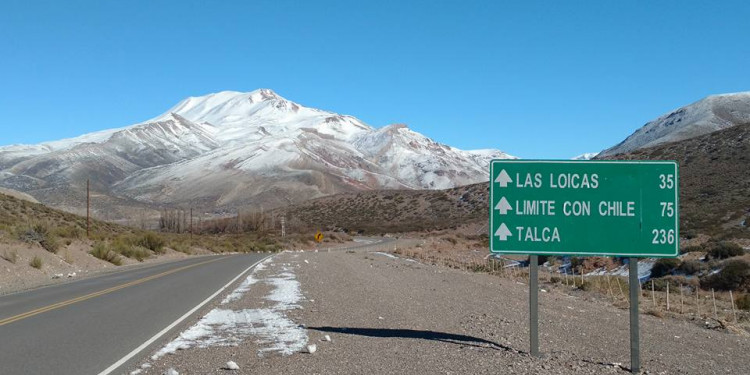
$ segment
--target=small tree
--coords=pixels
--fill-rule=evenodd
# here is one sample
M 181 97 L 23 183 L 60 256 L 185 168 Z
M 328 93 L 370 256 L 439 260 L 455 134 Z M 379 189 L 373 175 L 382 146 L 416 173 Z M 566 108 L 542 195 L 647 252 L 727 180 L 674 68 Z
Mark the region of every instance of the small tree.
M 705 288 L 713 288 L 719 290 L 750 290 L 750 264 L 743 260 L 737 259 L 735 260 L 730 260 L 725 262 L 724 266 L 719 272 L 701 279 L 701 286 Z
M 658 278 L 672 273 L 680 264 L 680 260 L 675 258 L 662 258 L 657 260 L 651 270 L 651 278 Z
M 733 257 L 738 256 L 744 255 L 745 251 L 742 247 L 734 243 L 726 241 L 721 241 L 723 242 L 718 242 L 708 245 L 708 257 L 712 259 L 725 259 Z

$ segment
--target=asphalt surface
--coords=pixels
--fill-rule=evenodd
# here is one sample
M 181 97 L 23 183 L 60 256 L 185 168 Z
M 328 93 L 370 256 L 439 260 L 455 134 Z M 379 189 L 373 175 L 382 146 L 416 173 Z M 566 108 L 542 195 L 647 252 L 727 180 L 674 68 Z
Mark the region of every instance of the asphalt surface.
M 0 297 L 0 373 L 5 375 L 20 374 L 98 374 L 120 360 L 201 303 L 255 263 L 265 258 L 267 254 L 200 257 L 146 267 Z M 184 324 L 178 324 L 161 338 L 143 349 L 142 353 L 151 351 L 169 337 L 183 328 Z M 119 374 L 133 364 L 131 359 L 111 373 Z

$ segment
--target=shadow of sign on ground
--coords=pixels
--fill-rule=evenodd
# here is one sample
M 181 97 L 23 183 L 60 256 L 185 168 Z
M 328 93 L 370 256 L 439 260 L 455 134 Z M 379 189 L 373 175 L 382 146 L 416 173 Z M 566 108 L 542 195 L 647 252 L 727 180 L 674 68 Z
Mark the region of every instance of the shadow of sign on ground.
M 341 327 L 309 327 L 309 329 L 325 332 L 346 334 L 377 338 L 400 338 L 436 341 L 454 344 L 486 348 L 523 353 L 510 347 L 488 340 L 471 336 L 441 332 L 423 330 L 401 329 L 369 328 Z

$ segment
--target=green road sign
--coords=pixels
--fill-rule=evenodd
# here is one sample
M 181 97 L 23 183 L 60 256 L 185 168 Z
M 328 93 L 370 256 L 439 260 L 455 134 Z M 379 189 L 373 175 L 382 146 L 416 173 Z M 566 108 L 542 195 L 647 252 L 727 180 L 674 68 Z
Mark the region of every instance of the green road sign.
M 679 254 L 679 184 L 677 163 L 672 161 L 559 161 L 493 160 L 490 167 L 490 251 L 497 253 L 552 255 L 601 255 L 631 257 L 673 257 Z

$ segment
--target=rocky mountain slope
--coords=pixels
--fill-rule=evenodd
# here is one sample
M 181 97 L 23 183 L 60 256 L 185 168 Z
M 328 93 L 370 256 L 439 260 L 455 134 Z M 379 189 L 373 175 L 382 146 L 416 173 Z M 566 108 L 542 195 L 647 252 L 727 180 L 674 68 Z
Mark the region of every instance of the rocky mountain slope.
M 665 144 L 615 156 L 616 159 L 633 160 L 677 160 L 680 168 L 680 201 L 681 233 L 686 236 L 705 234 L 721 237 L 735 237 L 750 238 L 750 150 L 750 121 L 744 124 L 735 126 L 691 139 Z
M 608 157 L 614 155 L 633 151 L 639 149 L 692 138 L 741 124 L 750 123 L 750 91 L 730 94 L 713 95 L 664 115 L 646 124 L 620 143 L 600 153 L 598 157 Z
M 0 186 L 26 192 L 45 203 L 74 212 L 81 212 L 85 197 L 85 180 L 91 178 L 95 209 L 108 212 L 111 218 L 133 215 L 133 210 L 190 206 L 214 212 L 231 211 L 238 207 L 274 207 L 341 192 L 380 189 L 444 189 L 488 180 L 488 164 L 491 159 L 512 157 L 498 150 L 463 151 L 434 141 L 399 124 L 376 129 L 353 117 L 306 107 L 283 98 L 271 90 L 261 89 L 247 93 L 227 91 L 183 100 L 164 114 L 140 124 L 84 135 L 80 137 L 35 145 L 17 145 L 0 147 Z
M 703 234 L 719 238 L 750 238 L 750 122 L 701 136 L 677 142 L 664 144 L 614 156 L 618 160 L 677 160 L 680 167 L 680 197 L 681 235 L 688 237 Z M 488 215 L 488 182 L 438 191 L 411 191 L 405 190 L 340 194 L 309 201 L 280 209 L 291 220 L 300 220 L 304 225 L 329 229 L 340 228 L 355 232 L 380 233 L 452 228 L 459 224 L 486 223 Z

